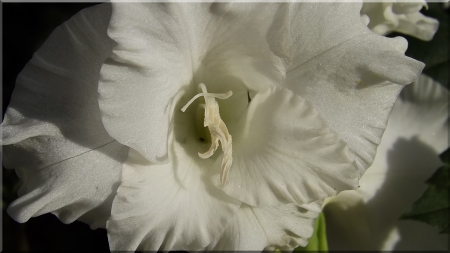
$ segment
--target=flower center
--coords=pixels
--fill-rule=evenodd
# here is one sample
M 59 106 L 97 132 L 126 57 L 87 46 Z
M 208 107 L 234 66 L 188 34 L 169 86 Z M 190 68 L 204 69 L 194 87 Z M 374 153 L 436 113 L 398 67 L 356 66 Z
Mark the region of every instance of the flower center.
M 183 112 L 198 98 L 203 96 L 205 100 L 205 104 L 201 104 L 205 111 L 204 122 L 204 127 L 208 127 L 211 137 L 211 145 L 208 151 L 204 153 L 198 153 L 199 157 L 203 159 L 207 159 L 213 155 L 217 149 L 220 141 L 224 155 L 222 160 L 220 177 L 222 185 L 225 183 L 228 170 L 231 166 L 232 162 L 232 138 L 225 124 L 220 116 L 219 110 L 219 106 L 215 98 L 222 99 L 227 99 L 233 94 L 232 91 L 225 93 L 208 93 L 206 87 L 202 82 L 199 86 L 203 92 L 196 95 L 190 100 L 187 103 L 181 110 Z

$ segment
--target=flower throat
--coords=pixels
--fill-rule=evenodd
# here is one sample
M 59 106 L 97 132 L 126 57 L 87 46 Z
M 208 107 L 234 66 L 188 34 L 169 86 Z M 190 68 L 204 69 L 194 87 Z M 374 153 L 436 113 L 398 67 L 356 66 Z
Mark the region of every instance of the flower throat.
M 208 151 L 204 153 L 198 153 L 199 157 L 203 159 L 207 159 L 213 155 L 217 149 L 220 141 L 224 155 L 222 160 L 220 177 L 222 185 L 225 184 L 227 173 L 232 164 L 232 138 L 225 124 L 220 116 L 219 110 L 219 106 L 215 98 L 222 99 L 227 99 L 233 94 L 232 91 L 220 94 L 212 93 L 208 93 L 205 84 L 200 83 L 199 86 L 203 92 L 196 95 L 190 100 L 187 103 L 181 110 L 183 112 L 199 97 L 203 96 L 205 100 L 205 104 L 201 104 L 200 106 L 204 107 L 205 111 L 204 123 L 204 127 L 208 127 L 211 137 L 211 145 Z

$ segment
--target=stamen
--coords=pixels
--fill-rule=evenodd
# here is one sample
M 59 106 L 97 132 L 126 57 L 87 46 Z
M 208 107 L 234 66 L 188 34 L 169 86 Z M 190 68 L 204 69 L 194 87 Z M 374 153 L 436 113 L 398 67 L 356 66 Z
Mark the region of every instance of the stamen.
M 224 156 L 222 160 L 220 177 L 222 185 L 226 182 L 227 173 L 232 164 L 232 138 L 228 131 L 227 127 L 221 118 L 219 112 L 219 106 L 215 98 L 222 99 L 227 99 L 233 94 L 232 91 L 225 93 L 220 94 L 216 93 L 208 93 L 205 85 L 202 83 L 199 85 L 203 92 L 198 94 L 188 101 L 188 102 L 181 110 L 184 112 L 190 104 L 191 104 L 198 98 L 202 96 L 204 97 L 206 105 L 201 104 L 205 109 L 205 113 L 204 126 L 208 128 L 210 132 L 211 136 L 211 145 L 208 151 L 204 153 L 198 153 L 199 157 L 203 159 L 207 159 L 213 155 L 217 149 L 219 145 L 219 140 L 222 145 L 222 149 L 224 153 Z
M 186 110 L 189 106 L 191 104 L 198 98 L 202 96 L 207 97 L 211 97 L 221 99 L 225 99 L 229 98 L 233 94 L 232 91 L 228 91 L 227 93 L 200 93 L 196 95 L 190 100 L 189 100 L 185 106 L 181 108 L 182 113 L 183 112 L 187 111 Z M 204 85 L 202 82 L 200 85 Z

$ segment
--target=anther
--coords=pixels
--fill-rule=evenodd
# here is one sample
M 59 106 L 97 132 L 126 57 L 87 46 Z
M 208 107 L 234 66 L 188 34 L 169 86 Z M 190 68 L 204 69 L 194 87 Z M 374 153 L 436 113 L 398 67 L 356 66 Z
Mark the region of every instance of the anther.
M 202 82 L 199 86 L 203 92 L 196 95 L 191 99 L 187 103 L 181 110 L 181 111 L 185 112 L 189 105 L 193 103 L 198 98 L 203 96 L 205 100 L 205 105 L 202 104 L 205 110 L 204 126 L 209 128 L 211 136 L 211 145 L 208 151 L 204 153 L 198 153 L 199 157 L 206 159 L 213 155 L 219 146 L 219 142 L 221 143 L 224 154 L 222 161 L 220 178 L 223 185 L 226 181 L 227 173 L 232 164 L 232 138 L 225 124 L 220 116 L 219 110 L 219 106 L 215 98 L 222 99 L 227 99 L 233 94 L 232 91 L 225 93 L 208 93 L 205 85 Z

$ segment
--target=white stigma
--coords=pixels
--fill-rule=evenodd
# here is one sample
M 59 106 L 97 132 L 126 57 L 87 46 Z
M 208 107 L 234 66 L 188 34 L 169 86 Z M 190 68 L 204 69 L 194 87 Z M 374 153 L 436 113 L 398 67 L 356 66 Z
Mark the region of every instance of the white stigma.
M 213 93 L 208 93 L 205 85 L 202 82 L 199 86 L 203 92 L 194 96 L 181 110 L 183 113 L 187 109 L 189 105 L 193 103 L 199 97 L 203 96 L 206 104 L 201 104 L 204 106 L 205 110 L 204 127 L 208 127 L 211 135 L 211 145 L 208 151 L 204 153 L 198 153 L 199 157 L 205 159 L 209 158 L 214 154 L 218 147 L 220 141 L 224 155 L 221 166 L 221 172 L 220 177 L 222 185 L 225 183 L 228 170 L 231 166 L 232 162 L 232 138 L 228 131 L 227 127 L 221 118 L 219 112 L 219 106 L 215 98 L 222 99 L 226 99 L 230 97 L 233 93 L 230 91 L 226 93 L 219 94 Z

